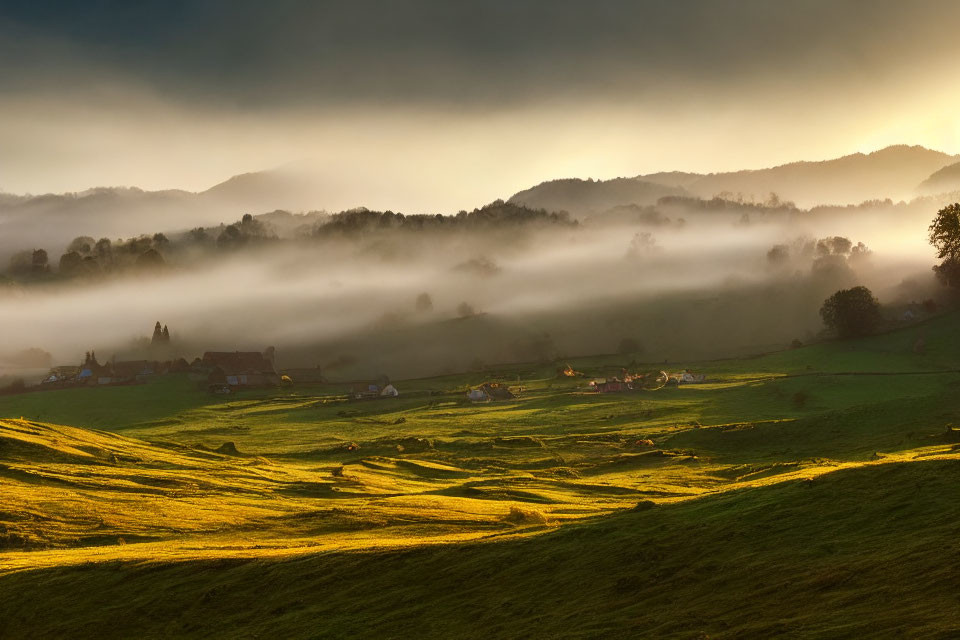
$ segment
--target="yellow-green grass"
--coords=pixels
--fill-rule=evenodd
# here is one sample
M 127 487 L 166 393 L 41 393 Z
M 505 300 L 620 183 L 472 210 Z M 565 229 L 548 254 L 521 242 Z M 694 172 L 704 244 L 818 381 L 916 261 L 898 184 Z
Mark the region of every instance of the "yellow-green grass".
M 239 557 L 189 561 L 115 562 L 14 573 L 0 580 L 0 635 L 7 637 L 351 637 L 580 638 L 606 637 L 721 638 L 950 638 L 958 636 L 960 503 L 955 499 L 960 477 L 960 461 L 930 459 L 923 461 L 869 464 L 819 476 L 649 508 L 516 540 L 312 554 L 283 559 Z
M 0 635 L 86 634 L 112 610 L 107 594 L 138 608 L 144 626 L 118 627 L 117 636 L 193 633 L 234 637 L 242 624 L 265 636 L 274 628 L 296 635 L 352 635 L 345 612 L 372 611 L 355 630 L 384 635 L 482 635 L 469 624 L 470 593 L 492 621 L 490 635 L 593 636 L 614 632 L 657 636 L 813 634 L 854 638 L 872 626 L 840 616 L 857 598 L 892 606 L 893 562 L 926 568 L 931 561 L 910 538 L 911 531 L 948 547 L 942 528 L 926 533 L 927 515 L 955 510 L 947 483 L 939 507 L 931 494 L 922 510 L 903 505 L 909 493 L 890 479 L 903 478 L 920 490 L 946 473 L 956 475 L 960 417 L 960 342 L 956 315 L 946 315 L 914 328 L 857 341 L 825 343 L 765 356 L 690 365 L 708 374 L 708 383 L 625 394 L 585 394 L 583 379 L 556 379 L 555 365 L 508 365 L 491 371 L 400 382 L 401 398 L 348 403 L 342 386 L 323 385 L 245 392 L 229 398 L 209 395 L 186 376 L 164 376 L 145 386 L 48 391 L 0 398 L 0 595 L 13 594 L 0 608 Z M 844 533 L 850 552 L 839 574 L 830 573 L 831 552 L 811 557 L 804 541 L 831 531 L 848 496 L 824 488 L 846 487 L 878 517 Z M 33 610 L 16 589 L 38 588 L 56 601 L 86 581 L 104 594 L 84 593 L 62 622 L 24 627 Z M 750 583 L 751 566 L 762 583 L 785 588 L 779 571 L 795 571 L 809 607 L 816 604 L 821 579 L 830 604 L 820 617 L 780 602 L 775 588 Z M 472 405 L 464 390 L 490 378 L 524 388 L 517 400 Z M 270 609 L 242 607 L 249 580 L 278 582 Z M 623 358 L 602 356 L 573 361 L 575 368 L 599 376 L 617 371 Z M 429 574 L 447 563 L 468 585 L 461 597 Z M 549 583 L 595 585 L 571 605 Z M 303 597 L 297 571 L 306 566 L 323 601 Z M 783 513 L 798 533 L 782 531 L 772 517 L 790 499 L 798 503 Z M 713 594 L 703 585 L 717 584 L 717 570 L 730 575 L 729 593 Z M 487 583 L 505 572 L 509 596 L 500 599 Z M 757 521 L 750 538 L 740 538 L 737 521 L 746 514 Z M 876 629 L 901 629 L 904 624 L 885 614 L 873 620 Z M 543 576 L 520 576 L 510 567 L 532 564 Z M 107 576 L 137 585 L 126 598 Z M 871 596 L 861 574 L 880 581 L 880 595 Z M 613 592 L 599 586 L 606 572 L 618 576 Z M 915 336 L 922 330 L 928 349 L 914 354 Z M 204 595 L 221 589 L 236 593 L 220 602 Z M 179 588 L 210 605 L 188 605 L 189 595 L 170 594 Z M 942 604 L 960 595 L 948 590 L 930 601 Z M 899 520 L 892 530 L 881 516 L 890 509 Z M 671 548 L 670 554 L 648 554 L 648 546 Z M 410 591 L 389 591 L 388 576 Z M 438 620 L 416 598 L 435 603 Z M 182 604 L 170 615 L 163 597 Z M 616 567 L 604 554 L 628 558 Z M 912 598 L 929 590 L 913 584 Z M 645 512 L 623 515 L 639 503 Z

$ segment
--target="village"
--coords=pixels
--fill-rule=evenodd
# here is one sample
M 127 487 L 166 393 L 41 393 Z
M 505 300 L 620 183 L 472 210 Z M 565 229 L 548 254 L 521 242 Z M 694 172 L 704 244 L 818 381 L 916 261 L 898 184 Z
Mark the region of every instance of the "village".
M 349 386 L 347 398 L 351 400 L 369 400 L 395 398 L 401 394 L 388 376 L 382 374 L 373 379 L 332 382 L 325 377 L 321 368 L 278 368 L 276 364 L 276 349 L 271 346 L 262 351 L 208 351 L 188 362 L 185 358 L 123 360 L 111 359 L 100 363 L 94 351 L 86 352 L 80 364 L 55 366 L 48 371 L 36 386 L 26 388 L 37 391 L 80 387 L 114 386 L 143 384 L 158 376 L 170 374 L 184 374 L 212 394 L 229 395 L 248 389 L 333 384 L 339 387 Z M 557 379 L 582 379 L 583 383 L 576 388 L 578 393 L 624 393 L 704 382 L 705 377 L 685 370 L 675 374 L 660 370 L 632 373 L 622 367 L 618 374 L 604 377 L 590 377 L 566 364 L 557 369 Z M 488 381 L 466 390 L 466 399 L 473 403 L 516 400 L 524 391 L 522 384 L 509 385 L 501 381 Z M 160 350 L 170 345 L 169 328 L 157 321 L 150 347 Z

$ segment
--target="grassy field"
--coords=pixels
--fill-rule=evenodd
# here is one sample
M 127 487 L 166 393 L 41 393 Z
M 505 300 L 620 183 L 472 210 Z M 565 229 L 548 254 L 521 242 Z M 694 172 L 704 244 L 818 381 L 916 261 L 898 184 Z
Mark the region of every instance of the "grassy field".
M 957 637 L 960 584 L 956 579 L 960 466 L 960 372 L 960 316 L 951 313 L 907 329 L 858 341 L 825 343 L 753 358 L 684 365 L 708 375 L 707 383 L 625 394 L 585 394 L 584 379 L 557 379 L 554 364 L 507 366 L 479 373 L 397 382 L 401 398 L 349 403 L 335 384 L 243 393 L 228 399 L 207 394 L 185 376 L 167 376 L 142 386 L 67 390 L 0 397 L 0 637 L 290 636 L 589 637 L 625 635 L 664 637 Z M 523 389 L 517 400 L 480 404 L 466 402 L 465 389 L 492 378 Z M 594 377 L 617 371 L 623 358 L 606 356 L 573 360 L 572 366 Z M 911 350 L 919 335 L 927 341 L 924 354 Z

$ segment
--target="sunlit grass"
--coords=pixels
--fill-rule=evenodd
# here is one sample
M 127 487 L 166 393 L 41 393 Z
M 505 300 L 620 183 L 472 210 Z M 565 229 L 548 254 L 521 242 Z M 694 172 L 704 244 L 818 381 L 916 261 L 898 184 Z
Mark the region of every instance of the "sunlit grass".
M 761 357 L 690 366 L 709 375 L 708 383 L 648 392 L 602 395 L 585 393 L 582 380 L 556 379 L 553 365 L 505 367 L 501 370 L 398 383 L 400 399 L 348 403 L 336 385 L 255 391 L 228 398 L 209 395 L 185 376 L 168 376 L 143 386 L 59 391 L 0 397 L 0 486 L 0 572 L 11 576 L 112 563 L 191 563 L 213 560 L 280 560 L 343 552 L 402 553 L 400 549 L 463 547 L 469 543 L 540 544 L 547 555 L 560 546 L 585 553 L 579 530 L 614 536 L 609 517 L 641 506 L 639 526 L 650 528 L 639 548 L 659 536 L 656 520 L 676 507 L 693 524 L 700 513 L 728 529 L 750 500 L 776 511 L 782 486 L 820 486 L 821 479 L 855 473 L 886 479 L 891 469 L 930 469 L 939 464 L 957 464 L 960 448 L 949 424 L 959 424 L 960 342 L 954 338 L 953 315 L 927 323 L 927 345 L 939 345 L 935 354 L 913 354 L 907 331 L 850 343 L 830 343 Z M 482 404 L 468 403 L 462 390 L 489 377 L 520 378 L 524 391 L 517 400 Z M 829 503 L 798 506 L 793 524 L 799 530 L 828 526 Z M 880 510 L 897 488 L 879 482 L 857 484 L 857 494 Z M 769 523 L 770 536 L 754 541 L 761 547 L 801 544 Z M 605 356 L 574 364 L 580 370 L 603 372 L 614 360 Z M 695 549 L 703 533 L 679 532 Z M 869 540 L 883 532 L 868 528 L 854 533 Z M 805 564 L 796 571 L 820 571 Z M 891 552 L 877 546 L 878 557 Z

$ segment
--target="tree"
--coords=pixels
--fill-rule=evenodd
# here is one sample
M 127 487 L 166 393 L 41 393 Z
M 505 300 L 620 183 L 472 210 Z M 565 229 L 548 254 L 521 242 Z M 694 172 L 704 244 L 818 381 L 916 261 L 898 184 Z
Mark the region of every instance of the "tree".
M 941 281 L 954 288 L 960 288 L 960 203 L 954 203 L 939 210 L 937 214 L 929 228 L 929 241 L 937 251 L 937 257 L 942 260 L 941 264 L 934 266 L 933 269 Z
M 948 257 L 939 265 L 935 265 L 933 269 L 938 279 L 943 283 L 952 288 L 960 289 L 960 258 Z
M 836 331 L 841 338 L 847 338 L 867 335 L 873 332 L 881 321 L 879 302 L 868 288 L 861 286 L 838 291 L 825 301 L 820 310 L 820 314 L 826 326 Z
M 245 243 L 246 239 L 239 226 L 235 224 L 231 224 L 221 232 L 216 241 L 218 248 L 223 249 L 233 249 Z
M 75 252 L 82 256 L 89 255 L 94 249 L 96 242 L 92 237 L 86 236 L 80 236 L 76 238 L 68 245 L 66 253 Z
M 162 328 L 161 324 L 158 320 L 155 325 L 151 341 L 151 345 L 158 345 L 163 344 L 164 341 Z
M 776 244 L 767 253 L 767 259 L 770 264 L 777 265 L 782 265 L 788 263 L 790 256 L 790 251 L 788 246 L 784 244 Z
M 431 297 L 428 293 L 424 292 L 417 296 L 415 303 L 416 311 L 421 313 L 433 311 L 433 302 Z
M 818 254 L 822 256 L 833 255 L 845 255 L 849 254 L 852 248 L 853 244 L 847 237 L 835 236 L 821 239 L 816 243 L 816 250 Z
M 161 269 L 165 266 L 165 261 L 160 253 L 154 249 L 149 249 L 138 256 L 135 263 L 138 269 L 146 271 L 155 271 Z
M 32 254 L 32 270 L 35 272 L 44 272 L 49 270 L 49 260 L 47 251 L 43 249 L 35 249 Z
M 80 272 L 83 267 L 83 259 L 77 251 L 69 251 L 62 255 L 59 261 L 59 270 L 62 275 L 73 275 Z
M 107 238 L 100 238 L 95 244 L 94 248 L 96 255 L 101 261 L 108 262 L 112 259 L 113 248 L 111 241 Z
M 205 244 L 211 240 L 210 236 L 207 232 L 203 227 L 198 227 L 191 230 L 188 235 L 191 241 L 198 244 Z

